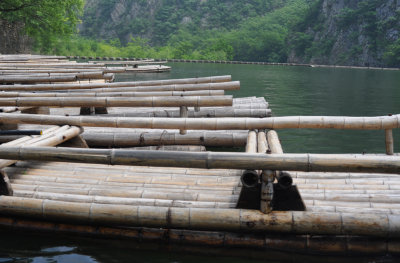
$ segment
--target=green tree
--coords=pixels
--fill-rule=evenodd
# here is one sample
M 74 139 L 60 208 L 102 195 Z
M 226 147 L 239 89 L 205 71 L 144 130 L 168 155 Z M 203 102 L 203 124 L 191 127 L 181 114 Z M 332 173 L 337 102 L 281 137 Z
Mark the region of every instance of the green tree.
M 22 22 L 25 28 L 25 32 L 35 40 L 35 46 L 38 47 L 45 52 L 50 50 L 54 42 L 60 37 L 69 36 L 76 31 L 76 26 L 80 20 L 79 17 L 82 13 L 83 10 L 84 0 L 0 0 L 0 19 L 6 20 L 11 23 L 16 22 Z

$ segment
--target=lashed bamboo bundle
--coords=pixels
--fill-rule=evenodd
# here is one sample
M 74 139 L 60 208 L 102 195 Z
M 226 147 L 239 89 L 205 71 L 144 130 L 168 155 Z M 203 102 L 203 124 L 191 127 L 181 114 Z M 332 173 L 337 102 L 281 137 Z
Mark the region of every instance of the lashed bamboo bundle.
M 106 127 L 128 128 L 173 129 L 198 130 L 234 130 L 269 129 L 297 128 L 340 129 L 351 129 L 374 130 L 400 128 L 400 115 L 373 117 L 310 117 L 306 116 L 288 117 L 275 117 L 259 119 L 255 118 L 218 118 L 206 119 L 184 118 L 175 119 L 163 118 L 155 118 L 103 117 L 100 121 L 97 117 L 85 116 L 57 116 L 21 114 L 17 115 L 0 113 L 0 121 L 4 123 L 21 123 L 61 125 L 65 124 L 77 126 Z
M 157 184 L 159 187 L 151 186 L 144 188 L 165 188 L 166 193 L 176 186 L 188 186 L 183 188 L 179 188 L 179 193 L 191 193 L 190 198 L 198 198 L 198 194 L 204 192 L 210 193 L 207 197 L 214 196 L 226 195 L 230 196 L 237 192 L 232 190 L 232 187 L 238 187 L 240 184 L 239 179 L 236 175 L 235 177 L 214 175 L 183 175 L 179 174 L 175 175 L 148 173 L 137 173 L 127 176 L 123 176 L 110 172 L 111 175 L 97 174 L 94 176 L 89 176 L 78 172 L 77 175 L 65 174 L 60 170 L 56 176 L 47 170 L 43 170 L 43 176 L 34 170 L 28 170 L 26 174 L 22 174 L 17 170 L 11 170 L 10 175 L 14 180 L 25 181 L 34 181 L 40 183 L 41 191 L 48 191 L 46 192 L 59 191 L 62 187 L 67 193 L 69 188 L 63 185 L 58 185 L 51 190 L 48 184 L 58 183 L 73 184 L 91 185 L 90 189 L 79 189 L 79 193 L 83 192 L 86 194 L 93 193 L 94 190 L 98 190 L 99 185 L 106 185 L 113 186 L 113 188 L 101 189 L 102 195 L 107 194 L 121 196 L 128 196 L 143 197 L 143 189 L 138 188 L 136 192 L 122 192 L 118 189 L 120 188 L 141 186 L 138 184 Z M 217 193 L 213 191 L 201 189 L 200 187 L 225 188 L 226 192 Z M 195 191 L 189 190 L 192 185 L 198 186 Z M 162 194 L 155 191 L 155 195 L 159 196 Z
M 14 196 L 19 197 L 50 200 L 71 202 L 84 203 L 112 204 L 121 205 L 145 206 L 166 207 L 178 207 L 215 208 L 234 208 L 236 204 L 235 203 L 221 202 L 194 201 L 176 200 L 159 199 L 141 198 L 129 198 L 119 197 L 97 196 L 81 195 L 65 194 L 42 192 L 37 192 L 18 190 L 14 190 Z
M 73 92 L 75 93 L 68 92 L 27 92 L 0 92 L 0 98 L 25 97 L 117 97 L 121 96 L 130 97 L 140 97 L 163 96 L 220 96 L 224 95 L 224 90 L 201 90 L 197 91 L 170 91 L 148 92 Z
M 14 147 L 5 147 L 0 150 L 0 157 L 3 158 L 25 160 L 40 160 L 45 159 L 51 161 L 87 162 L 105 164 L 135 165 L 144 166 L 179 167 L 210 168 L 215 169 L 250 169 L 263 170 L 267 169 L 274 170 L 309 171 L 365 172 L 396 173 L 400 173 L 400 156 L 380 156 L 346 155 L 346 156 L 330 154 L 279 154 L 269 155 L 259 154 L 237 153 L 205 152 L 206 153 L 154 151 L 143 151 L 121 150 L 114 149 L 110 150 L 92 149 L 64 148 L 57 148 L 49 152 L 48 148 L 32 147 L 28 148 Z
M 327 235 L 341 235 L 345 234 L 358 235 L 366 235 L 378 237 L 400 237 L 400 219 L 398 215 L 380 214 L 334 213 L 292 212 L 273 212 L 269 214 L 264 214 L 256 210 L 230 209 L 186 208 L 115 205 L 88 203 L 77 203 L 4 196 L 0 196 L 1 215 L 22 216 L 44 219 L 61 219 L 84 223 L 109 224 L 116 225 L 195 229 L 241 231 L 262 233 L 267 232 L 275 232 L 301 234 Z
M 135 98 L 125 97 L 86 97 L 82 98 L 70 97 L 58 97 L 54 98 L 50 97 L 32 97 L 28 98 L 24 97 L 14 98 L 0 98 L 0 106 L 15 106 L 19 107 L 34 106 L 65 107 L 80 107 L 84 106 L 89 107 L 89 106 L 98 107 L 166 107 L 189 106 L 197 107 L 212 106 L 232 106 L 232 96 L 187 96 L 185 97 L 139 97 Z
M 94 193 L 98 195 L 99 191 L 108 194 L 105 196 L 122 195 L 130 195 L 130 191 L 141 190 L 150 190 L 162 192 L 166 190 L 171 193 L 176 192 L 182 192 L 185 188 L 185 192 L 215 194 L 217 191 L 219 196 L 239 195 L 241 187 L 237 186 L 229 185 L 186 185 L 166 183 L 133 183 L 135 182 L 125 183 L 113 182 L 105 181 L 100 184 L 90 183 L 86 183 L 70 180 L 67 182 L 59 177 L 60 181 L 49 181 L 42 178 L 35 180 L 35 176 L 18 176 L 14 174 L 11 174 L 12 177 L 11 182 L 14 188 L 19 190 L 41 192 L 54 192 L 59 193 L 63 191 L 69 194 L 76 194 L 89 195 L 90 193 Z M 38 174 L 36 178 L 41 177 Z
M 117 166 L 86 163 L 70 163 L 67 168 L 63 162 L 50 162 L 42 163 L 44 162 L 27 161 L 25 162 L 21 161 L 16 164 L 16 167 L 8 168 L 6 169 L 18 169 L 22 168 L 29 169 L 29 172 L 33 172 L 31 168 L 36 169 L 39 165 L 42 170 L 47 170 L 51 172 L 64 173 L 72 173 L 80 176 L 85 174 L 97 176 L 100 175 L 111 175 L 115 173 L 121 176 L 129 176 L 139 174 L 143 176 L 149 173 L 167 174 L 172 176 L 181 174 L 188 175 L 222 176 L 227 176 L 236 177 L 241 174 L 241 170 L 232 170 L 210 169 L 187 168 L 171 167 L 167 169 L 161 167 Z
M 175 90 L 179 91 L 186 90 L 193 90 L 188 87 L 184 89 L 177 85 L 195 84 L 201 84 L 227 82 L 231 82 L 231 76 L 215 76 L 211 77 L 194 78 L 182 79 L 157 80 L 149 81 L 122 82 L 106 83 L 96 83 L 80 84 L 76 83 L 72 84 L 47 84 L 25 85 L 2 85 L 1 88 L 4 91 L 20 91 L 59 90 L 82 89 L 107 88 L 124 87 L 134 87 L 157 86 L 164 86 L 168 85 L 172 86 L 170 90 Z M 234 89 L 238 89 L 237 84 L 239 83 L 234 82 Z M 149 89 L 146 91 L 158 91 L 160 90 Z M 225 89 L 219 86 L 214 89 Z M 200 89 L 208 89 L 203 87 Z M 130 90 L 133 91 L 138 91 L 136 90 Z
M 130 196 L 135 195 L 140 198 L 145 191 L 150 191 L 157 195 L 161 192 L 188 194 L 195 196 L 206 194 L 208 198 L 218 196 L 223 196 L 228 197 L 233 195 L 236 196 L 240 193 L 240 183 L 238 177 L 227 180 L 221 176 L 217 176 L 220 178 L 209 178 L 203 179 L 190 176 L 189 180 L 183 176 L 177 176 L 173 178 L 169 178 L 147 173 L 143 174 L 138 173 L 134 175 L 125 178 L 120 176 L 114 175 L 108 177 L 103 175 L 92 176 L 88 176 L 82 173 L 78 173 L 74 175 L 67 174 L 63 175 L 61 171 L 53 171 L 53 176 L 48 169 L 43 171 L 44 177 L 39 174 L 40 170 L 28 170 L 26 175 L 22 174 L 23 170 L 19 171 L 13 170 L 10 171 L 7 166 L 6 172 L 8 170 L 13 185 L 21 190 L 55 192 L 64 192 L 73 194 L 98 195 L 100 194 L 110 196 Z M 59 173 L 54 177 L 54 172 Z M 179 183 L 180 178 L 184 180 Z
M 137 198 L 164 200 L 172 200 L 194 202 L 208 202 L 231 203 L 237 203 L 238 195 L 220 194 L 216 194 L 215 192 L 195 190 L 197 191 L 180 190 L 180 192 L 176 191 L 168 191 L 171 190 L 166 188 L 160 189 L 150 188 L 134 190 L 132 189 L 126 190 L 126 188 L 109 185 L 109 189 L 97 189 L 95 186 L 88 189 L 74 188 L 59 186 L 49 186 L 45 184 L 42 186 L 37 186 L 33 187 L 28 185 L 21 185 L 12 183 L 12 186 L 14 190 L 54 193 L 59 194 L 84 195 L 89 196 L 109 197 L 128 198 L 132 198 L 139 199 Z M 74 185 L 84 184 L 78 182 Z

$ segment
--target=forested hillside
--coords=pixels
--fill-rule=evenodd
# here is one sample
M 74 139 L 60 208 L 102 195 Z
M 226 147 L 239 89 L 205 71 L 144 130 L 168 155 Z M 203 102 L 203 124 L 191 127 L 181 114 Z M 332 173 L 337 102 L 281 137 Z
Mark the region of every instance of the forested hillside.
M 88 38 L 108 41 L 125 56 L 156 55 L 167 58 L 214 59 L 330 64 L 373 66 L 400 66 L 400 42 L 399 38 L 400 18 L 400 1 L 396 0 L 222 0 L 143 0 L 139 1 L 119 0 L 87 0 L 82 24 L 80 28 L 80 35 Z M 98 51 L 103 48 L 92 43 L 91 46 Z M 109 51 L 114 48 L 108 47 Z
M 319 64 L 355 65 L 368 66 L 395 66 L 400 67 L 400 0 L 321 0 L 315 2 L 301 22 L 292 29 L 293 33 L 289 37 L 288 42 L 292 47 L 288 60 L 291 62 L 309 62 Z
M 288 51 L 286 42 L 290 29 L 304 17 L 312 0 L 209 0 L 189 0 L 185 1 L 171 0 L 152 1 L 100 0 L 87 0 L 83 22 L 80 28 L 80 35 L 88 38 L 108 41 L 115 47 L 121 46 L 120 51 L 121 56 L 141 57 L 141 55 L 154 56 L 165 58 L 176 58 L 232 60 L 274 61 L 286 62 Z M 99 50 L 117 51 L 111 47 L 86 42 L 79 45 L 89 47 L 96 55 Z
M 383 66 L 400 67 L 400 0 L 86 0 L 82 16 L 83 0 L 41 0 L 2 0 L 0 6 L 0 52 L 9 52 L 14 49 L 27 50 L 26 46 L 33 42 L 36 52 L 64 55 L 165 58 L 281 62 L 370 66 Z M 78 27 L 79 34 L 73 34 L 80 15 L 82 22 Z M 30 38 L 24 37 L 21 32 L 28 34 Z

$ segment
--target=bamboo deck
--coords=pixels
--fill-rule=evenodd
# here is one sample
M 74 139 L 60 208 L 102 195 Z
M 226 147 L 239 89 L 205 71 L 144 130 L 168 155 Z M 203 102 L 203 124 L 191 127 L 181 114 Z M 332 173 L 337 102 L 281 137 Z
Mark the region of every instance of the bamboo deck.
M 0 159 L 1 171 L 9 192 L 0 196 L 0 227 L 4 228 L 130 239 L 138 242 L 155 241 L 168 245 L 204 246 L 231 251 L 238 249 L 250 251 L 264 258 L 270 250 L 340 255 L 367 254 L 400 254 L 400 156 L 394 152 L 391 129 L 400 128 L 400 115 L 367 118 L 345 117 L 273 117 L 265 98 L 232 98 L 224 95 L 226 90 L 239 89 L 240 83 L 231 81 L 230 76 L 141 82 L 82 84 L 77 83 L 59 84 L 38 83 L 21 85 L 22 81 L 11 74 L 15 80 L 3 78 L 6 84 L 2 85 L 0 122 L 3 130 L 13 126 L 19 129 L 43 129 L 43 135 L 21 136 L 0 136 Z M 278 134 L 274 129 L 283 128 L 385 129 L 386 133 L 387 156 L 285 154 L 279 142 Z M 40 69 L 60 64 L 68 67 L 85 68 L 83 64 L 65 61 L 62 57 L 24 56 L 0 57 L 0 64 L 17 64 Z M 286 190 L 287 174 L 291 174 L 289 187 L 296 186 L 304 209 L 277 209 L 275 193 Z M 258 208 L 241 207 L 242 198 L 249 192 L 255 194 Z M 236 152 L 206 152 L 214 147 L 234 148 Z M 82 107 L 92 107 L 88 116 L 80 116 Z M 87 67 L 105 66 L 106 63 L 91 64 Z M 99 107 L 106 108 L 102 115 L 96 112 Z M 48 114 L 38 114 L 40 109 Z

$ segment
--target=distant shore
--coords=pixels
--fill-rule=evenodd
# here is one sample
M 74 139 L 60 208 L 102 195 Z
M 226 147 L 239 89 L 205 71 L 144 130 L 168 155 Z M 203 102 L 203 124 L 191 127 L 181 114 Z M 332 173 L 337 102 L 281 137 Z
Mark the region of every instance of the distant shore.
M 236 61 L 211 60 L 200 60 L 178 59 L 154 59 L 155 62 L 159 61 L 166 62 L 194 63 L 202 63 L 225 64 L 246 64 L 261 65 L 284 66 L 299 66 L 303 67 L 324 68 L 333 68 L 356 69 L 361 69 L 382 70 L 390 70 L 395 71 L 400 70 L 400 68 L 375 67 L 357 66 L 330 65 L 307 64 L 295 63 L 285 63 L 263 62 Z M 119 61 L 142 60 L 147 60 L 150 58 L 133 58 L 111 57 L 99 57 L 77 56 L 66 56 L 67 58 L 72 59 L 79 59 L 102 60 Z

